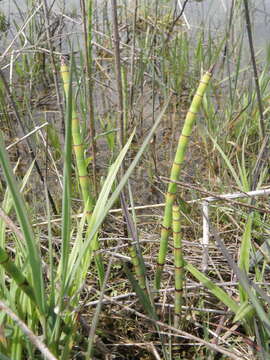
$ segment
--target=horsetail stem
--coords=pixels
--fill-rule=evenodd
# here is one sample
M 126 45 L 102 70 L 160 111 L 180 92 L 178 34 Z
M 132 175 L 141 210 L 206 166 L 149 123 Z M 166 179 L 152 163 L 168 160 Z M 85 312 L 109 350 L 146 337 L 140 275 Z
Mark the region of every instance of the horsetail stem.
M 85 159 L 83 142 L 81 134 L 79 119 L 76 109 L 76 105 L 74 99 L 72 99 L 72 132 L 73 148 L 75 156 L 81 191 L 85 209 L 86 213 L 86 218 L 89 225 L 94 206 L 94 200 L 91 194 L 90 187 L 91 187 L 89 175 L 87 169 L 87 164 Z M 64 92 L 67 100 L 70 80 L 70 71 L 68 66 L 64 57 L 61 57 L 61 68 L 60 70 L 63 82 Z M 99 280 L 102 284 L 104 277 L 104 270 L 102 260 L 100 254 L 95 254 L 95 260 L 99 275 Z M 99 250 L 99 244 L 97 236 L 93 240 L 91 244 L 91 248 L 93 252 Z
M 180 319 L 183 301 L 183 285 L 184 277 L 183 268 L 184 266 L 182 248 L 181 230 L 180 215 L 180 210 L 179 206 L 175 204 L 173 207 L 172 224 L 173 231 L 174 249 L 174 255 L 175 277 L 175 310 L 174 323 L 174 327 L 178 328 L 179 326 Z
M 183 163 L 192 129 L 194 123 L 198 112 L 202 103 L 202 100 L 213 71 L 213 67 L 211 67 L 209 71 L 203 76 L 196 92 L 194 96 L 189 110 L 187 114 L 179 140 L 173 165 L 171 169 L 170 179 L 176 182 L 179 178 L 181 167 Z M 161 277 L 167 252 L 168 244 L 168 239 L 171 228 L 172 220 L 172 208 L 175 201 L 177 187 L 176 183 L 169 183 L 166 195 L 164 215 L 162 224 L 159 253 L 157 261 L 157 265 L 155 277 L 155 285 L 156 289 L 160 289 Z
M 129 252 L 131 257 L 131 259 L 134 269 L 134 271 L 140 287 L 142 290 L 146 292 L 146 286 L 145 275 L 144 270 L 140 262 L 140 260 L 136 250 L 136 247 L 133 245 L 132 244 L 129 248 Z
M 74 101 L 73 100 L 72 115 L 72 130 L 73 148 L 75 156 L 79 178 L 80 185 L 82 193 L 83 200 L 86 207 L 86 211 L 89 212 L 89 216 L 91 216 L 94 204 L 94 200 L 91 195 L 90 188 L 90 180 L 87 169 L 87 165 L 85 160 L 83 143 L 81 133 L 79 120 Z M 61 74 L 63 81 L 64 91 L 67 100 L 68 98 L 68 92 L 70 77 L 70 73 L 69 68 L 65 62 L 64 58 L 62 58 L 61 65 Z

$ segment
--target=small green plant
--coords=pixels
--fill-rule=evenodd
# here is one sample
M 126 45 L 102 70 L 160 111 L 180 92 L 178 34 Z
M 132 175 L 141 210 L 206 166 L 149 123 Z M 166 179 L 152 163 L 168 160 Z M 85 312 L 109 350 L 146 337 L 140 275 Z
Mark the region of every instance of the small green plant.
M 10 26 L 6 19 L 6 18 L 5 14 L 1 11 L 0 12 L 0 33 L 4 33 L 7 32 Z

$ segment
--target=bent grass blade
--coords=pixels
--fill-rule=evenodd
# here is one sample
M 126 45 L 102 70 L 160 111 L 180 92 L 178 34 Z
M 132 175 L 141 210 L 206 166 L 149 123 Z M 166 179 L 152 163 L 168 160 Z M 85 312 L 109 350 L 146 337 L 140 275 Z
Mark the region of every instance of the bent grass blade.
M 207 288 L 208 288 L 211 293 L 216 297 L 231 310 L 236 314 L 239 310 L 239 306 L 229 295 L 213 282 L 205 275 L 197 269 L 192 265 L 188 263 L 185 263 L 185 269 L 189 271 L 197 280 Z

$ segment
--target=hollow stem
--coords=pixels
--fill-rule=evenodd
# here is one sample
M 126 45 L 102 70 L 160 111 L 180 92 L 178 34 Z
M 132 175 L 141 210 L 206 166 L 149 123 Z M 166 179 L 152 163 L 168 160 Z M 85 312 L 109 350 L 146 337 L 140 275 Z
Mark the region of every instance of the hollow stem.
M 180 173 L 184 160 L 192 130 L 196 117 L 202 103 L 203 97 L 212 74 L 213 66 L 202 78 L 193 99 L 185 120 L 181 135 L 180 136 L 176 153 L 172 168 L 171 169 L 170 180 L 177 181 L 179 178 Z M 176 197 L 176 193 L 177 187 L 176 183 L 169 183 L 166 195 L 164 215 L 162 225 L 159 252 L 157 262 L 157 267 L 155 277 L 155 285 L 156 289 L 160 289 L 161 278 L 168 247 L 168 240 L 171 229 L 172 219 L 172 210 Z

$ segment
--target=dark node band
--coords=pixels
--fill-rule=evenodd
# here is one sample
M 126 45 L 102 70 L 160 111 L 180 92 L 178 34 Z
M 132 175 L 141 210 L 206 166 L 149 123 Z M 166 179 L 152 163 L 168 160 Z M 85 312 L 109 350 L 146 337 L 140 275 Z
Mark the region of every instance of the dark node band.
M 28 281 L 26 280 L 28 279 L 24 279 L 24 281 L 18 286 L 23 287 L 28 287 L 29 285 Z
M 202 99 L 203 95 L 197 92 L 195 95 L 201 97 Z
M 181 136 L 182 137 L 188 138 L 192 135 L 186 135 L 182 133 Z M 196 113 L 189 111 L 190 112 L 195 115 Z
M 182 293 L 183 292 L 183 288 L 179 289 L 176 289 L 175 287 L 175 292 L 178 293 Z
M 200 83 L 205 84 L 203 85 L 208 85 L 208 81 L 201 80 Z M 208 74 L 210 74 L 209 72 Z
M 175 266 L 175 270 L 181 270 L 185 267 L 183 265 L 181 266 Z
M 168 195 L 170 196 L 174 196 L 177 194 L 175 192 L 167 191 L 166 196 Z
M 167 227 L 161 224 L 160 227 L 161 225 L 162 230 L 169 231 L 171 230 L 171 227 Z
M 144 279 L 144 275 L 142 274 L 138 275 L 137 273 L 136 276 L 138 278 Z

